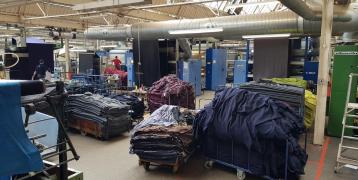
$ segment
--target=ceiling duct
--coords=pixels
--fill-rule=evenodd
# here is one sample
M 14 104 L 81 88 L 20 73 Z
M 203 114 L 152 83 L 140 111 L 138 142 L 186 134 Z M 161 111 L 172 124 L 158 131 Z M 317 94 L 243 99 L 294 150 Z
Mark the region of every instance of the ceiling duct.
M 320 21 L 322 19 L 321 15 L 316 14 L 304 1 L 300 0 L 279 0 L 281 3 L 294 12 L 298 15 L 302 17 L 306 20 L 316 21 Z M 334 15 L 333 20 L 335 21 L 339 21 L 346 22 L 351 21 L 352 17 L 349 15 Z
M 219 39 L 239 39 L 244 35 L 277 34 L 287 33 L 301 35 L 305 34 L 320 35 L 321 21 L 312 21 L 304 19 L 292 12 L 285 12 L 278 12 L 255 15 L 249 15 L 229 16 L 198 19 L 191 19 L 175 20 L 156 22 L 140 23 L 126 26 L 103 28 L 90 28 L 85 31 L 85 35 L 87 39 L 120 40 L 124 40 L 130 38 L 138 38 L 143 40 L 148 39 L 156 39 L 165 38 L 170 39 L 200 37 L 213 37 Z M 351 13 L 354 14 L 350 22 L 343 22 L 335 21 L 333 24 L 333 34 L 340 34 L 344 32 L 358 32 L 358 18 L 357 14 Z M 205 29 L 208 28 L 222 28 L 224 31 L 207 33 L 185 34 L 170 34 L 169 31 L 178 30 Z

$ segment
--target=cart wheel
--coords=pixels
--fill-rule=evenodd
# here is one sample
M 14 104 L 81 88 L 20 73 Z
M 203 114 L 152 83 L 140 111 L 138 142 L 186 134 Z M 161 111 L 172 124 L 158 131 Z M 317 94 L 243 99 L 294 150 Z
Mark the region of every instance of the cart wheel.
M 172 171 L 173 173 L 177 173 L 179 168 L 179 165 L 177 164 L 172 167 Z
M 138 164 L 139 166 L 143 165 L 143 162 L 140 160 L 138 160 Z
M 87 134 L 87 132 L 86 132 L 82 130 L 81 129 L 80 133 L 82 136 L 86 136 Z
M 204 166 L 206 169 L 211 169 L 213 167 L 213 163 L 215 162 L 209 160 L 207 161 L 205 161 Z
M 143 162 L 144 164 L 143 165 L 144 169 L 148 171 L 149 169 L 150 163 L 148 162 Z
M 246 176 L 245 172 L 241 171 L 242 170 L 237 169 L 237 178 L 240 180 L 244 180 Z

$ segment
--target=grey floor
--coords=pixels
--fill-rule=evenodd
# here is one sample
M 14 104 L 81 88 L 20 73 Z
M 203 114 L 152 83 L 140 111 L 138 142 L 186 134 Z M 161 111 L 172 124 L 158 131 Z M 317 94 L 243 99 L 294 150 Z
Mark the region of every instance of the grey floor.
M 85 136 L 75 133 L 70 133 L 70 136 L 78 152 L 81 157 L 79 161 L 70 162 L 70 167 L 84 172 L 84 176 L 85 180 L 149 180 L 168 180 L 173 179 L 177 180 L 182 179 L 224 180 L 237 179 L 235 170 L 219 166 L 215 166 L 211 169 L 204 168 L 204 158 L 196 156 L 193 157 L 174 175 L 169 168 L 159 168 L 153 167 L 150 171 L 146 171 L 143 167 L 138 165 L 138 159 L 136 155 L 129 154 L 129 142 L 130 138 L 128 133 L 108 141 L 103 141 L 90 137 Z M 327 147 L 323 146 L 316 146 L 311 144 L 312 135 L 309 133 L 307 151 L 309 156 L 305 171 L 307 173 L 300 178 L 304 180 L 338 180 L 342 179 L 349 180 L 358 179 L 358 170 L 353 170 L 346 168 L 339 174 L 334 173 L 335 162 L 339 140 L 338 138 L 326 137 Z M 198 106 L 198 100 L 212 97 L 213 93 L 207 93 L 196 100 Z M 245 179 L 258 179 L 260 178 L 249 176 Z M 322 153 L 322 149 L 327 149 L 326 154 Z M 207 103 L 201 100 L 201 106 Z

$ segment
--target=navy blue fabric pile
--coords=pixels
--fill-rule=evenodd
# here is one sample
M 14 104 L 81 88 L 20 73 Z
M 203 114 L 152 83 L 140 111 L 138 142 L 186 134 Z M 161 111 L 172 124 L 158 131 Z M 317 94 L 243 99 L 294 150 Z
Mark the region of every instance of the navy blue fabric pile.
M 179 119 L 179 108 L 176 106 L 163 105 L 163 106 L 156 110 L 150 117 L 146 119 L 136 126 L 134 128 L 132 132 L 130 152 L 132 154 L 137 154 L 140 159 L 150 161 L 158 162 L 168 164 L 173 164 L 180 160 L 185 159 L 193 150 L 193 143 L 192 139 L 193 135 L 192 126 L 187 124 Z
M 139 118 L 143 117 L 144 111 L 145 110 L 145 106 L 143 100 L 137 97 L 132 95 L 122 94 L 120 95 L 116 95 L 110 96 L 110 98 L 115 99 L 121 102 L 123 102 L 130 106 L 130 110 L 134 111 L 130 114 L 132 118 Z
M 291 107 L 301 116 L 303 122 L 304 112 L 304 107 L 305 89 L 299 87 L 283 85 L 269 83 L 265 83 L 249 82 L 251 83 L 247 83 L 240 85 L 240 89 L 245 89 L 253 92 L 257 92 L 263 95 L 267 95 L 273 99 L 281 101 L 287 103 Z
M 152 87 L 148 90 L 148 104 L 150 112 L 153 112 L 160 107 L 165 104 L 174 105 L 191 109 L 195 109 L 195 96 L 193 87 L 190 83 L 183 81 L 179 79 L 174 75 L 168 75 L 153 83 Z
M 114 99 L 109 98 L 96 94 L 87 93 L 85 94 L 78 94 L 70 95 L 67 99 L 65 106 L 65 111 L 71 119 L 74 118 L 84 119 L 98 123 L 103 130 L 102 131 L 110 137 L 120 134 L 128 130 L 130 126 L 131 122 L 131 118 L 128 113 L 130 106 Z
M 268 176 L 274 178 L 285 178 L 286 142 L 288 143 L 288 176 L 291 177 L 304 173 L 304 168 L 307 158 L 307 153 L 298 145 L 298 137 L 304 130 L 303 122 L 299 115 L 292 110 L 288 105 L 279 101 L 276 101 L 269 97 L 245 90 L 236 88 L 227 88 L 217 92 L 214 100 L 203 109 L 196 117 L 194 124 L 194 133 L 195 139 L 199 142 L 204 153 L 207 157 L 225 162 L 248 170 L 255 175 L 264 176 Z

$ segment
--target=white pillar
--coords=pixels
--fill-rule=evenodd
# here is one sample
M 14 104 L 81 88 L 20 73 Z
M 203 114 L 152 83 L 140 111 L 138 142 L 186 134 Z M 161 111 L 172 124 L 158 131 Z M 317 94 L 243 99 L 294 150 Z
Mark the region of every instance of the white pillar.
M 69 77 L 69 72 L 72 71 L 71 64 L 69 49 L 69 40 L 67 37 L 65 40 L 65 53 L 66 69 L 66 78 L 69 79 L 70 75 Z
M 317 101 L 314 131 L 314 136 L 313 143 L 315 144 L 322 145 L 324 141 L 324 135 L 326 111 L 327 93 L 327 87 L 329 80 L 329 74 L 331 51 L 330 47 L 332 30 L 333 16 L 333 6 L 334 0 L 323 0 L 322 11 L 322 15 L 321 34 L 320 41 L 319 64 L 318 74 L 317 95 Z

